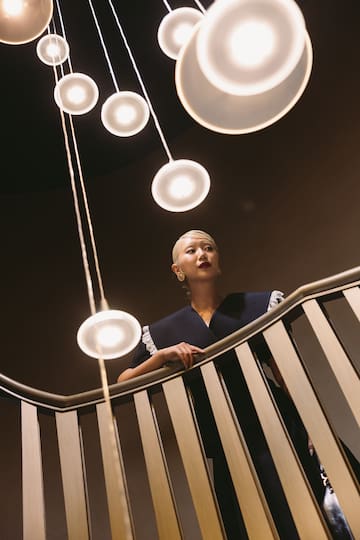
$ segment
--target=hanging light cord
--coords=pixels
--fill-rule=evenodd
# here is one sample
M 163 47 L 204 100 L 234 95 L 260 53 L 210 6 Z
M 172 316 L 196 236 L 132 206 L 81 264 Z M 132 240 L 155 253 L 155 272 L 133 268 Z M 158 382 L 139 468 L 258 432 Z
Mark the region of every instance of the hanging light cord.
M 78 197 L 77 194 L 74 170 L 72 164 L 71 150 L 66 126 L 65 116 L 63 111 L 59 106 L 61 120 L 68 166 L 70 177 L 76 218 L 79 237 L 84 270 L 87 287 L 90 309 L 92 314 L 96 314 L 96 309 L 92 282 L 84 234 L 82 223 Z M 58 83 L 58 77 L 56 68 L 54 65 L 53 67 L 56 83 Z
M 69 114 L 69 120 L 73 145 L 79 177 L 83 200 L 86 218 L 89 234 L 100 296 L 100 301 L 102 309 L 106 309 L 108 306 L 105 298 L 103 282 L 98 257 L 96 244 L 92 222 L 84 180 L 75 131 L 72 116 Z M 87 283 L 91 280 L 87 254 L 84 238 L 77 194 L 74 174 L 72 166 L 70 147 L 68 141 L 67 130 L 65 135 L 64 131 L 64 137 L 67 141 L 65 142 L 69 167 L 69 172 L 71 166 L 72 174 L 70 174 L 74 199 L 75 208 L 78 226 L 82 252 L 84 269 Z M 64 39 L 66 39 L 64 24 L 58 0 L 56 0 L 58 13 L 63 34 Z M 90 306 L 95 305 L 93 289 L 92 286 L 89 296 Z M 65 116 L 61 108 L 59 107 L 63 124 L 63 129 L 66 128 Z M 59 82 L 56 68 L 54 71 L 56 84 Z M 72 72 L 71 60 L 69 55 L 68 60 L 70 71 Z M 64 76 L 63 66 L 61 64 L 61 72 Z M 54 19 L 53 21 L 54 30 L 56 29 Z M 93 315 L 96 311 L 95 307 L 92 313 Z
M 89 6 L 91 10 L 93 18 L 98 34 L 103 50 L 109 69 L 115 88 L 117 92 L 119 92 L 119 88 L 114 72 L 110 59 L 108 52 L 98 20 L 91 0 L 88 0 Z
M 194 0 L 194 2 L 203 13 L 207 12 L 206 11 L 206 10 L 202 4 L 201 4 L 199 0 Z
M 163 2 L 165 6 L 168 10 L 170 13 L 172 10 L 172 9 L 167 1 L 168 0 L 163 0 Z
M 148 94 L 143 80 L 140 73 L 126 37 L 120 22 L 111 0 L 108 0 L 108 3 L 111 9 L 115 19 L 117 25 L 123 40 L 124 44 L 129 56 L 134 70 L 148 105 L 151 114 L 165 151 L 169 159 L 169 161 L 173 161 L 173 158 L 171 154 L 167 143 L 156 114 L 153 108 L 150 98 Z
M 120 495 L 120 504 L 123 509 L 122 517 L 124 524 L 124 532 L 126 540 L 133 540 L 132 528 L 130 520 L 130 516 L 127 499 L 125 491 L 123 476 L 119 460 L 120 454 L 115 429 L 112 409 L 108 382 L 104 359 L 99 355 L 98 360 L 101 382 L 108 422 L 108 426 L 115 467 L 116 474 Z M 59 107 L 64 138 L 67 159 L 71 182 L 75 212 L 81 249 L 83 263 L 88 293 L 90 309 L 93 316 L 96 312 L 96 308 L 94 299 L 94 295 L 86 247 L 76 186 L 74 170 L 72 164 L 72 158 L 66 124 L 65 117 L 63 110 Z M 75 151 L 78 170 L 79 173 L 87 216 L 90 234 L 93 240 L 93 233 L 82 172 L 74 128 L 71 115 L 69 115 L 71 130 L 72 140 Z M 57 67 L 53 66 L 56 83 L 58 82 Z M 95 245 L 93 244 L 94 258 L 98 265 Z M 103 293 L 101 278 L 100 279 L 103 303 L 106 303 Z
M 61 11 L 59 1 L 60 0 L 56 0 L 57 11 L 59 18 L 62 34 L 63 38 L 67 41 L 67 39 Z M 69 66 L 70 73 L 73 73 L 73 71 L 70 56 L 69 54 L 67 61 Z M 53 24 L 55 25 L 54 21 Z

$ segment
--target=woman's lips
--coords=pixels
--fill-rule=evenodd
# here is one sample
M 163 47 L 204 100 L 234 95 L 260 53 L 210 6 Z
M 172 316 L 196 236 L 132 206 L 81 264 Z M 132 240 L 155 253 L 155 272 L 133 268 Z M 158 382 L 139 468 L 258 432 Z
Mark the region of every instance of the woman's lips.
M 207 268 L 211 266 L 212 265 L 208 262 L 204 262 L 200 264 L 199 267 L 199 268 L 203 269 L 201 268 Z

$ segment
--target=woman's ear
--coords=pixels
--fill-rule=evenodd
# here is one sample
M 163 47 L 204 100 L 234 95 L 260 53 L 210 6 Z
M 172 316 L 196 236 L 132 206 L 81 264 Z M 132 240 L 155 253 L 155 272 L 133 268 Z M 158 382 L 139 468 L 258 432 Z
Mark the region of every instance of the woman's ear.
M 178 281 L 182 282 L 184 281 L 186 276 L 179 266 L 174 263 L 171 267 L 172 271 L 176 274 Z

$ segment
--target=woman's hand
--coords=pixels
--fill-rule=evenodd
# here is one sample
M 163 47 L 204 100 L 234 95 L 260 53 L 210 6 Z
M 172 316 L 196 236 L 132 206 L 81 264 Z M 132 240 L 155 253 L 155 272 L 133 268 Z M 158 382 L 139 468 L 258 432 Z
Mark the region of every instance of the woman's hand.
M 190 368 L 194 362 L 194 355 L 205 352 L 201 348 L 184 342 L 179 343 L 179 344 L 158 350 L 155 354 L 134 368 L 129 368 L 122 372 L 118 378 L 118 382 L 124 381 L 160 368 L 167 363 L 180 361 L 186 369 Z
M 179 344 L 162 349 L 155 354 L 159 356 L 162 361 L 162 364 L 179 361 L 183 364 L 186 369 L 192 367 L 194 360 L 194 355 L 205 352 L 203 350 L 196 346 L 184 342 L 179 343 Z

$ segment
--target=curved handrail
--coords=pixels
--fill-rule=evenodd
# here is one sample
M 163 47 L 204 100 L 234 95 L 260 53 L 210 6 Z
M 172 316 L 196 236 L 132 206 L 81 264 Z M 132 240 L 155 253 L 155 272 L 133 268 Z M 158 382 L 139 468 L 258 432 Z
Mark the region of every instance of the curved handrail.
M 301 286 L 292 293 L 280 304 L 254 321 L 205 349 L 204 353 L 192 369 L 196 368 L 253 336 L 281 318 L 306 300 L 313 298 L 335 293 L 347 288 L 360 284 L 360 267 L 356 267 L 347 271 Z M 12 379 L 0 373 L 0 390 L 4 394 L 18 398 L 43 408 L 63 411 L 96 404 L 104 401 L 103 392 L 101 388 L 70 395 L 55 394 L 28 386 Z M 127 381 L 110 385 L 109 389 L 111 398 L 123 397 L 124 399 L 135 390 L 139 390 L 160 384 L 166 380 L 175 376 L 182 370 L 182 366 L 178 364 L 166 366 L 152 372 Z

